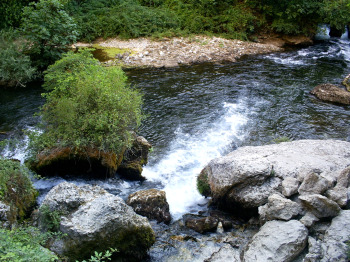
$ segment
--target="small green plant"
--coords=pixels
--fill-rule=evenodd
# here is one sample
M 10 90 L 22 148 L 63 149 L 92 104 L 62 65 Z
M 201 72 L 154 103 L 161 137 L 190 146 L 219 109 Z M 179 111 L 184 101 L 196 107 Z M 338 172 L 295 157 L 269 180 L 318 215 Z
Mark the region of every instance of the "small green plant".
M 113 248 L 110 248 L 110 249 L 104 252 L 99 252 L 95 251 L 94 254 L 95 255 L 92 255 L 90 259 L 86 260 L 81 261 L 83 262 L 102 262 L 108 260 L 110 261 L 113 254 L 117 252 L 118 252 L 118 250 Z M 76 262 L 78 262 L 77 260 Z
M 44 243 L 52 236 L 46 233 L 41 233 L 37 228 L 33 227 L 22 226 L 16 229 L 8 230 L 0 227 L 0 261 L 11 261 L 22 262 L 31 261 L 40 262 L 57 261 L 59 258 L 47 249 L 43 248 Z
M 272 140 L 273 143 L 278 144 L 284 142 L 290 142 L 292 141 L 289 137 L 285 136 L 280 136 L 282 137 L 278 137 Z
M 57 210 L 52 211 L 48 205 L 42 205 L 39 209 L 39 210 L 41 214 L 41 221 L 43 226 L 46 231 L 51 232 L 58 232 L 61 220 L 62 212 L 61 212 Z

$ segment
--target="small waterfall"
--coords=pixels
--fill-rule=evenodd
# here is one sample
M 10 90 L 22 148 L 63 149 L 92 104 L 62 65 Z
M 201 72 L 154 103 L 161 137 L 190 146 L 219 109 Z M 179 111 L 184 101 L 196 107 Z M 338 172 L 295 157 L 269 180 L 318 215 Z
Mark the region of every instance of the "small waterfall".
M 243 103 L 234 104 L 230 103 L 223 103 L 224 114 L 213 124 L 211 128 L 204 130 L 200 133 L 192 135 L 183 132 L 180 126 L 176 132 L 176 138 L 171 143 L 169 153 L 162 158 L 159 162 L 152 166 L 146 166 L 142 174 L 150 181 L 158 182 L 162 184 L 166 193 L 173 219 L 177 219 L 187 212 L 199 212 L 201 204 L 205 204 L 206 200 L 200 195 L 196 189 L 196 179 L 202 168 L 212 159 L 230 151 L 235 147 L 233 143 L 243 138 L 244 134 L 239 134 L 241 127 L 248 121 L 240 109 L 244 108 Z
M 332 38 L 329 36 L 330 30 L 330 26 L 326 24 L 322 24 L 320 25 L 319 25 L 317 33 L 315 37 L 315 40 L 326 40 Z M 348 39 L 348 27 L 345 27 L 345 31 L 340 38 L 341 39 Z

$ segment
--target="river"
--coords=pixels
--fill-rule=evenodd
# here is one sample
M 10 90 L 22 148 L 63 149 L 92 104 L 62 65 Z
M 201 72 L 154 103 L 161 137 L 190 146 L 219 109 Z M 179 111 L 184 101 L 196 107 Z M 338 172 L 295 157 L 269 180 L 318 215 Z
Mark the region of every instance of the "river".
M 321 39 L 313 46 L 285 52 L 241 58 L 238 62 L 218 65 L 207 64 L 167 69 L 154 69 L 126 70 L 132 86 L 141 90 L 144 95 L 144 111 L 148 116 L 138 131 L 152 143 L 154 149 L 151 153 L 148 165 L 144 167 L 143 175 L 148 179 L 143 182 L 133 182 L 121 180 L 118 176 L 108 179 L 85 179 L 81 177 L 52 178 L 35 181 L 35 186 L 40 192 L 39 203 L 52 187 L 65 180 L 78 184 L 88 183 L 100 185 L 113 194 L 117 194 L 126 199 L 129 194 L 138 190 L 152 188 L 165 190 L 174 221 L 186 213 L 196 213 L 206 208 L 206 200 L 196 191 L 196 177 L 204 166 L 212 159 L 242 146 L 268 144 L 281 137 L 292 140 L 305 139 L 338 139 L 350 141 L 350 107 L 321 102 L 309 94 L 313 87 L 322 83 L 338 84 L 350 71 L 350 43 L 348 39 Z M 25 90 L 3 91 L 0 98 L 0 130 L 12 138 L 18 138 L 25 142 L 22 130 L 34 128 L 38 118 L 33 115 L 43 103 L 40 86 L 34 86 Z M 14 148 L 8 148 L 5 153 L 8 157 L 18 158 L 23 161 L 25 157 L 25 143 Z

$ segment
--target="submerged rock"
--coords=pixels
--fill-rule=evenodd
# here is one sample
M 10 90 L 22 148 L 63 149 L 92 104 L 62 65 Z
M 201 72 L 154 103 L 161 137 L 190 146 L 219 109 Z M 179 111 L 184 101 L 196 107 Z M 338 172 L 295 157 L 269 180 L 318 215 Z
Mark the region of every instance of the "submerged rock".
M 344 89 L 332 84 L 327 83 L 325 84 L 321 84 L 315 87 L 310 93 L 314 95 L 321 100 L 329 102 L 339 103 L 341 104 L 350 105 L 350 92 Z
M 129 261 L 137 260 L 143 257 L 155 240 L 154 233 L 146 217 L 138 216 L 122 199 L 109 193 L 100 187 L 87 185 L 80 187 L 70 183 L 64 182 L 53 188 L 46 196 L 38 212 L 38 223 L 40 228 L 47 229 L 53 214 L 59 214 L 60 218 L 57 230 L 65 236 L 56 238 L 49 244 L 49 248 L 60 256 L 67 257 L 70 261 L 74 261 L 89 257 L 94 251 L 103 252 L 110 248 L 118 249 L 118 255 L 127 257 Z
M 133 208 L 136 213 L 140 215 L 145 216 L 150 219 L 154 219 L 159 222 L 163 222 L 169 224 L 171 220 L 171 217 L 165 191 L 158 190 L 154 189 L 150 189 L 148 190 L 144 190 L 136 192 L 128 196 L 127 204 Z
M 308 237 L 308 231 L 306 227 L 298 221 L 294 220 L 287 221 L 289 222 L 277 221 L 271 221 L 262 226 L 257 234 L 254 235 L 251 241 L 247 246 L 244 252 L 242 261 L 247 262 L 254 261 L 267 261 L 286 262 L 291 261 L 301 253 L 306 246 Z
M 186 227 L 187 227 L 196 231 L 197 232 L 202 234 L 208 232 L 214 232 L 217 230 L 218 224 L 219 223 L 218 219 L 214 217 L 209 216 L 207 217 L 197 218 L 193 218 L 187 219 L 185 223 Z

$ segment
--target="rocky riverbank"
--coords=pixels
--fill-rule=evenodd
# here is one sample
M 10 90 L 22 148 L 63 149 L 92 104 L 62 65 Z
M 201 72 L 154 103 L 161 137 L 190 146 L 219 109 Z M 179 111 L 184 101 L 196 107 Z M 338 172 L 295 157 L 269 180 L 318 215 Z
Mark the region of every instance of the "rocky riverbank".
M 185 37 L 166 38 L 159 40 L 155 40 L 143 38 L 124 40 L 116 39 L 98 40 L 91 44 L 83 43 L 77 43 L 74 47 L 92 47 L 103 50 L 108 58 L 106 63 L 110 65 L 114 65 L 118 64 L 124 67 L 174 67 L 182 65 L 188 65 L 209 62 L 213 63 L 234 62 L 241 57 L 245 55 L 251 55 L 283 51 L 283 48 L 272 43 L 265 44 L 226 39 L 217 37 L 199 36 Z

